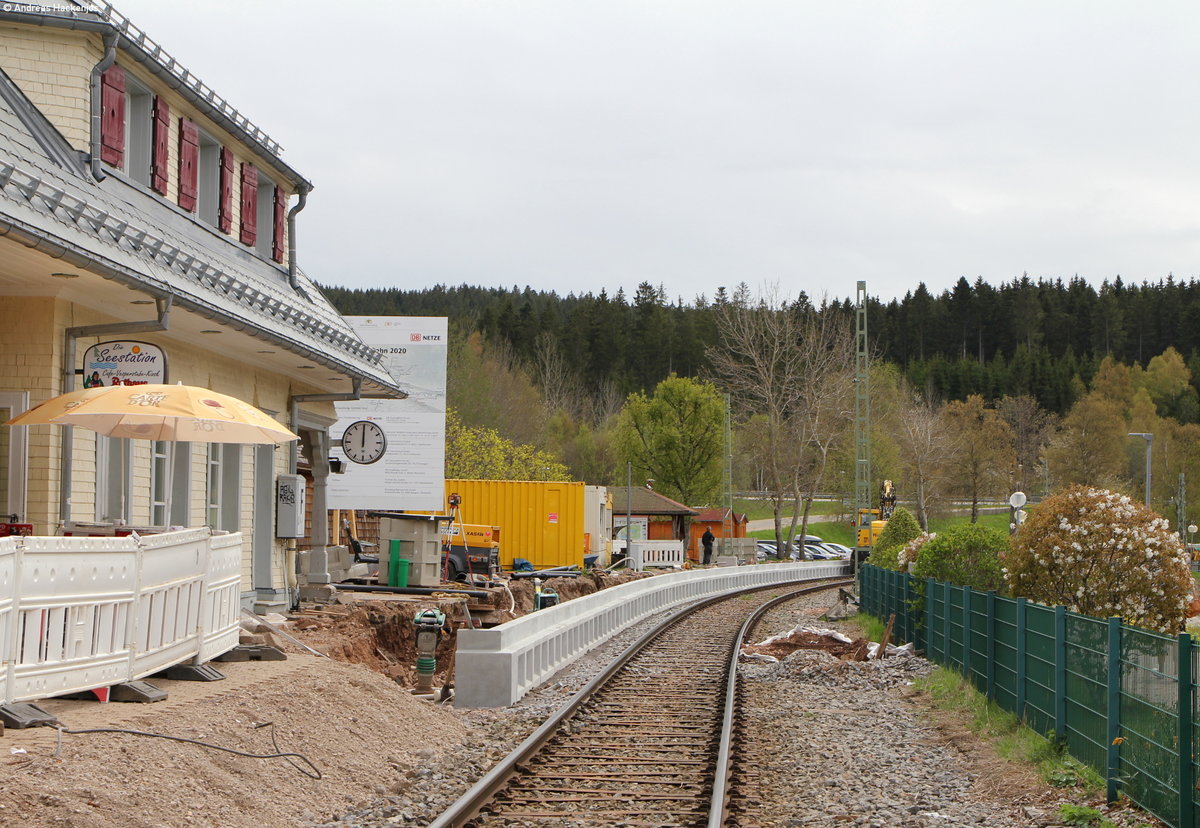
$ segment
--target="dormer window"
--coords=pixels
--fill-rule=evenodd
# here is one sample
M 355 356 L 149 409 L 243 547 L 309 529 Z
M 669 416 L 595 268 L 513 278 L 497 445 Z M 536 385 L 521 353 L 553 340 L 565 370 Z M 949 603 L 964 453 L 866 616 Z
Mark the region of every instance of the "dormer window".
M 198 167 L 198 215 L 201 220 L 213 227 L 218 227 L 218 215 L 220 179 L 220 159 L 221 145 L 201 130 L 199 134 Z
M 145 186 L 149 186 L 151 177 L 152 117 L 154 97 L 150 90 L 131 76 L 126 74 L 125 94 L 126 104 L 124 172 L 133 180 Z
M 276 186 L 274 182 L 260 172 L 258 178 L 257 207 L 257 219 L 256 223 L 258 230 L 255 246 L 256 251 L 265 258 L 270 258 L 272 250 L 272 232 Z
M 151 155 L 154 97 L 148 88 L 118 65 L 113 65 L 103 73 L 101 80 L 101 158 L 108 165 L 123 172 L 134 181 L 149 186 L 151 178 Z

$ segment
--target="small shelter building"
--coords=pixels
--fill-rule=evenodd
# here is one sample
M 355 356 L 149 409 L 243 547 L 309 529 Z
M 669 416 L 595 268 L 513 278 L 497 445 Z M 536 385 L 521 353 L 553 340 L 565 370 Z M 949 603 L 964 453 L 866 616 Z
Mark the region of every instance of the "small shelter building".
M 613 539 L 678 540 L 688 542 L 688 521 L 698 514 L 696 510 L 644 487 L 608 487 L 612 501 Z M 632 528 L 629 532 L 624 529 L 628 519 Z
M 699 560 L 703 555 L 700 539 L 706 530 L 710 530 L 716 538 L 745 538 L 747 534 L 748 516 L 744 513 L 737 513 L 728 508 L 710 508 L 699 510 L 690 523 L 690 539 L 688 549 L 689 557 L 693 560 Z

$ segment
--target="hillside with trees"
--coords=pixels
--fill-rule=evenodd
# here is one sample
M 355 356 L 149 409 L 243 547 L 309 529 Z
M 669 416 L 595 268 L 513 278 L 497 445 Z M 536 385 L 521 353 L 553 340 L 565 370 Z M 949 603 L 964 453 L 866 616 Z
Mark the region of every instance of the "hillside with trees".
M 669 495 L 714 502 L 714 460 L 708 455 L 692 469 L 681 465 L 679 443 L 661 436 L 681 427 L 670 400 L 697 400 L 729 394 L 733 418 L 734 488 L 774 492 L 784 515 L 818 491 L 853 494 L 852 385 L 847 362 L 855 315 L 850 298 L 754 297 L 746 286 L 687 301 L 644 282 L 630 299 L 619 291 L 560 295 L 524 288 L 435 287 L 421 290 L 324 288 L 339 310 L 349 315 L 446 315 L 451 321 L 449 393 L 459 445 L 513 444 L 488 455 L 499 460 L 489 477 L 516 474 L 504 458 L 553 477 L 567 476 L 595 483 L 624 482 L 627 461 L 640 481 L 657 476 L 676 480 Z M 922 525 L 953 499 L 977 504 L 1019 488 L 1036 495 L 1074 483 L 1114 487 L 1140 495 L 1145 443 L 1128 432 L 1153 433 L 1153 504 L 1174 522 L 1179 476 L 1182 472 L 1189 501 L 1200 494 L 1200 282 L 1173 279 L 1128 286 L 1119 278 L 1095 287 L 1078 278 L 1052 281 L 1022 277 L 997 286 L 960 279 L 955 288 L 933 295 L 923 284 L 890 302 L 869 301 L 868 316 L 872 355 L 873 465 L 876 478 L 892 478 Z M 693 423 L 704 435 L 723 428 L 723 411 L 709 403 L 695 406 L 708 420 Z M 674 445 L 675 458 L 646 453 L 655 446 Z M 690 475 L 705 482 L 700 491 L 678 484 Z

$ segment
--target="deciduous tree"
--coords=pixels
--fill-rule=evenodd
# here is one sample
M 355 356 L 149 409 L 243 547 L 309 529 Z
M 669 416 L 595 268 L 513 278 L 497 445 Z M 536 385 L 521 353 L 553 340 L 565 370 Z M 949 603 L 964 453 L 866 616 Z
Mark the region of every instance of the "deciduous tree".
M 658 384 L 651 398 L 640 392 L 630 395 L 618 419 L 616 434 L 617 445 L 622 456 L 632 462 L 638 475 L 655 479 L 654 489 L 688 505 L 707 505 L 718 501 L 722 473 L 724 405 L 720 394 L 713 384 L 672 376 Z

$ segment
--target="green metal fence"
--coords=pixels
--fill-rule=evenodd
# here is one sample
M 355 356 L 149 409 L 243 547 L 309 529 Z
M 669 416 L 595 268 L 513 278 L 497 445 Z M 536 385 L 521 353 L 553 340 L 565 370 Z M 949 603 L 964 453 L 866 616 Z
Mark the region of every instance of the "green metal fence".
M 861 609 L 884 620 L 895 613 L 894 638 L 915 642 L 930 660 L 959 671 L 1000 707 L 1016 713 L 1031 728 L 1059 740 L 1072 755 L 1107 779 L 1109 801 L 1122 793 L 1175 828 L 1194 828 L 1200 796 L 1196 788 L 1200 727 L 1196 727 L 1198 686 L 1196 646 L 1186 633 L 1174 638 L 1123 624 L 1117 618 L 1097 619 L 1053 608 L 936 581 L 916 581 L 907 574 L 865 564 L 860 570 Z

